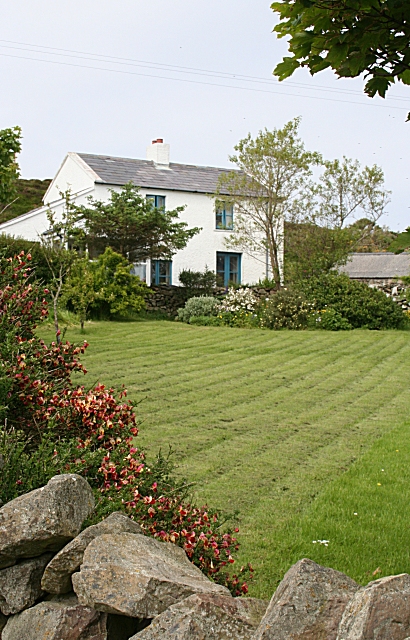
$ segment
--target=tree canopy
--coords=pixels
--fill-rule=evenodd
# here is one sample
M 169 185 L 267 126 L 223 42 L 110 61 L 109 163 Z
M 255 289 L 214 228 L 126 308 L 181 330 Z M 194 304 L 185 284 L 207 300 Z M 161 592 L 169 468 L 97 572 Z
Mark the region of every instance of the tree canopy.
M 189 228 L 186 222 L 179 221 L 178 217 L 185 207 L 179 207 L 168 212 L 165 208 L 153 206 L 152 201 L 141 195 L 139 188 L 128 182 L 119 192 L 110 189 L 110 198 L 108 202 L 104 202 L 89 198 L 89 205 L 76 207 L 78 219 L 84 226 L 87 243 L 101 253 L 108 247 L 125 257 L 134 262 L 144 262 L 147 258 L 154 259 L 170 259 L 177 250 L 183 249 L 191 238 L 200 232 L 199 227 Z
M 19 166 L 16 160 L 16 155 L 21 151 L 21 128 L 17 126 L 16 127 L 0 130 L 0 214 L 9 206 L 10 206 L 17 193 L 16 190 L 16 182 L 19 175 Z
M 235 146 L 236 155 L 230 156 L 230 161 L 236 164 L 239 170 L 221 176 L 216 195 L 235 206 L 234 229 L 227 242 L 229 247 L 241 249 L 264 263 L 268 255 L 272 277 L 277 286 L 281 286 L 282 274 L 281 256 L 283 244 L 283 222 L 293 209 L 295 200 L 300 194 L 311 172 L 311 166 L 322 162 L 319 154 L 306 151 L 303 143 L 298 136 L 299 118 L 288 122 L 282 129 L 260 131 L 254 140 L 250 134 Z
M 280 36 L 289 38 L 289 51 L 292 57 L 286 57 L 275 67 L 274 74 L 282 80 L 290 76 L 299 67 L 307 67 L 312 75 L 329 67 L 333 69 L 339 77 L 355 77 L 364 73 L 367 79 L 364 91 L 371 97 L 377 94 L 384 97 L 389 86 L 397 81 L 410 85 L 410 3 L 406 0 L 281 0 L 272 3 L 271 7 L 279 16 L 280 20 L 273 30 Z

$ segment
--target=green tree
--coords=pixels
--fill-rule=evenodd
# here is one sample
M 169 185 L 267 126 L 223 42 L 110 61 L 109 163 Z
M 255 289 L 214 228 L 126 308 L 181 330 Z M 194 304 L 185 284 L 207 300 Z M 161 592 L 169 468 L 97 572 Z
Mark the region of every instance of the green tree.
M 323 221 L 332 228 L 344 228 L 348 222 L 352 222 L 359 213 L 374 223 L 382 216 L 390 199 L 390 192 L 384 189 L 384 175 L 382 169 L 376 165 L 371 167 L 365 166 L 362 170 L 359 161 L 343 157 L 343 161 L 336 160 L 324 162 L 325 169 L 318 182 L 313 188 L 313 200 L 317 209 L 315 217 Z
M 365 86 L 365 92 L 372 97 L 377 93 L 384 97 L 389 86 L 397 81 L 410 85 L 410 3 L 406 0 L 282 0 L 272 3 L 271 7 L 279 16 L 279 22 L 274 29 L 278 36 L 289 38 L 288 44 L 291 57 L 284 57 L 283 61 L 276 66 L 274 73 L 282 80 L 290 76 L 299 67 L 307 67 L 312 75 L 330 66 L 339 77 L 355 77 L 364 73 L 368 79 Z
M 96 299 L 94 276 L 89 258 L 86 256 L 78 259 L 73 264 L 68 277 L 63 285 L 62 296 L 63 303 L 71 308 L 79 317 L 82 332 L 89 312 Z
M 288 122 L 282 129 L 262 130 L 254 140 L 250 134 L 235 146 L 237 154 L 230 157 L 230 161 L 236 164 L 239 170 L 221 176 L 217 190 L 217 198 L 234 205 L 234 231 L 227 240 L 227 247 L 240 249 L 263 262 L 268 259 L 273 279 L 277 287 L 281 287 L 282 275 L 281 257 L 283 245 L 283 221 L 292 217 L 296 202 L 300 197 L 312 172 L 311 166 L 322 162 L 319 154 L 306 151 L 303 143 L 298 136 L 300 118 Z
M 89 198 L 89 206 L 76 207 L 78 218 L 84 225 L 87 241 L 90 247 L 94 247 L 100 252 L 109 247 L 123 256 L 134 262 L 144 262 L 147 258 L 156 259 L 170 259 L 176 251 L 184 248 L 192 237 L 201 231 L 196 227 L 189 229 L 187 223 L 179 221 L 178 217 L 185 207 L 179 207 L 170 211 L 153 206 L 152 202 L 140 194 L 139 188 L 128 182 L 119 192 L 110 189 L 110 198 L 108 202 L 104 202 Z
M 96 312 L 103 316 L 123 316 L 131 312 L 138 312 L 145 308 L 145 298 L 149 292 L 147 285 L 140 281 L 139 277 L 131 273 L 131 263 L 120 254 L 107 247 L 104 253 L 99 256 L 97 260 L 90 263 L 90 268 L 94 283 L 94 300 L 91 306 Z
M 19 176 L 19 166 L 16 160 L 16 156 L 21 150 L 21 139 L 22 133 L 20 127 L 16 127 L 5 129 L 0 131 L 0 215 L 4 213 L 7 208 L 11 206 L 17 195 L 16 182 Z
M 300 198 L 294 202 L 292 224 L 288 225 L 285 238 L 286 274 L 292 280 L 297 280 L 303 277 L 317 276 L 345 263 L 350 253 L 363 247 L 375 237 L 378 229 L 376 222 L 384 212 L 391 193 L 384 189 L 384 180 L 383 171 L 377 166 L 361 168 L 359 162 L 345 157 L 341 160 L 323 161 L 324 170 L 317 180 L 306 183 Z M 360 222 L 355 219 L 360 216 Z
M 298 282 L 306 278 L 316 277 L 329 272 L 338 266 L 345 263 L 350 253 L 355 250 L 355 237 L 350 228 L 341 229 L 322 226 L 308 221 L 306 222 L 291 222 L 285 225 L 285 276 L 286 282 Z

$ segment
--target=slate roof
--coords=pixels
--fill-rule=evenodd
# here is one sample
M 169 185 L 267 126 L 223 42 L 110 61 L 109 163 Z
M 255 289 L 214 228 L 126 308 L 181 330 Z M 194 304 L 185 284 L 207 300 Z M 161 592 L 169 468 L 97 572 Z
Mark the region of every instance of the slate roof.
M 382 252 L 382 253 L 353 253 L 346 264 L 340 267 L 339 271 L 347 274 L 351 278 L 388 279 L 400 276 L 410 275 L 410 253 L 393 254 L 395 253 Z
M 169 169 L 158 169 L 152 161 L 80 153 L 76 154 L 93 169 L 103 183 L 111 185 L 122 185 L 131 182 L 140 187 L 169 190 L 214 194 L 219 176 L 230 172 L 229 169 L 173 163 L 169 163 Z

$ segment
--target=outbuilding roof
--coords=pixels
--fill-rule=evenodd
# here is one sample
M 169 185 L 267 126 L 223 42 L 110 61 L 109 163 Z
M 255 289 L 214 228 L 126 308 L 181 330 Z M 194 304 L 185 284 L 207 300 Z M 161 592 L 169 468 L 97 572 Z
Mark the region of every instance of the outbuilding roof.
M 397 254 L 385 252 L 379 253 L 356 253 L 352 254 L 347 263 L 340 268 L 339 271 L 347 274 L 350 278 L 377 279 L 389 279 L 410 274 L 410 253 L 405 253 Z
M 170 163 L 166 169 L 157 167 L 153 161 L 79 153 L 77 154 L 99 177 L 101 182 L 110 185 L 123 185 L 130 182 L 139 187 L 211 194 L 215 193 L 220 175 L 228 173 L 232 170 L 222 168 L 174 163 Z

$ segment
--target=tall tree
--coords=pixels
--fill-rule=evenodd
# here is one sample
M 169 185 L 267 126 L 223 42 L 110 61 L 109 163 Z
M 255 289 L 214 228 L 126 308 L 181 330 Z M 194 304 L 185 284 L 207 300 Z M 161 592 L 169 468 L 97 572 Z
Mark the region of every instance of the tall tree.
M 217 198 L 234 205 L 234 231 L 227 240 L 227 246 L 241 250 L 264 262 L 268 256 L 272 277 L 277 287 L 281 287 L 282 277 L 281 257 L 283 248 L 283 230 L 284 220 L 292 216 L 295 201 L 299 198 L 312 172 L 312 166 L 321 162 L 320 154 L 306 151 L 303 143 L 298 136 L 300 118 L 288 122 L 282 129 L 267 130 L 261 131 L 254 140 L 250 134 L 235 146 L 236 154 L 229 158 L 240 169 L 221 176 L 217 191 Z
M 22 133 L 20 127 L 16 127 L 5 129 L 0 131 L 0 215 L 11 205 L 17 194 L 16 187 L 16 182 L 19 175 L 19 166 L 16 160 L 16 156 L 21 150 L 21 139 Z
M 84 225 L 87 243 L 102 252 L 108 247 L 134 262 L 144 262 L 147 258 L 156 259 L 170 259 L 176 251 L 184 248 L 192 237 L 201 231 L 196 227 L 189 229 L 187 223 L 178 220 L 179 215 L 186 207 L 178 207 L 174 210 L 168 211 L 163 208 L 154 206 L 152 201 L 142 196 L 138 187 L 129 182 L 118 192 L 111 190 L 109 202 L 103 202 L 90 198 L 88 206 L 76 207 L 78 220 Z
M 273 30 L 281 37 L 289 37 L 288 46 L 292 57 L 284 57 L 283 61 L 276 66 L 274 73 L 282 80 L 291 75 L 299 67 L 307 67 L 312 75 L 330 66 L 339 77 L 355 77 L 364 73 L 368 79 L 365 86 L 365 92 L 372 97 L 377 93 L 384 97 L 389 86 L 397 81 L 410 85 L 410 3 L 406 0 L 280 0 L 272 3 L 271 7 L 279 16 L 280 21 Z
M 314 218 L 323 220 L 326 226 L 333 228 L 344 228 L 348 222 L 353 223 L 355 219 L 365 217 L 375 224 L 385 211 L 387 205 L 390 201 L 390 192 L 384 188 L 384 175 L 382 169 L 375 164 L 371 167 L 365 166 L 362 170 L 359 161 L 343 157 L 342 161 L 336 160 L 324 162 L 325 169 L 318 182 L 313 188 L 314 195 L 313 200 L 318 208 Z
M 384 233 L 376 223 L 384 212 L 389 201 L 390 192 L 384 189 L 384 177 L 382 169 L 376 165 L 362 168 L 359 162 L 345 157 L 341 160 L 323 161 L 324 170 L 317 180 L 307 182 L 299 199 L 294 201 L 292 223 L 287 226 L 285 242 L 287 278 L 295 279 L 317 275 L 328 271 L 344 263 L 352 251 L 363 250 L 365 246 L 375 246 L 374 241 L 379 230 Z

